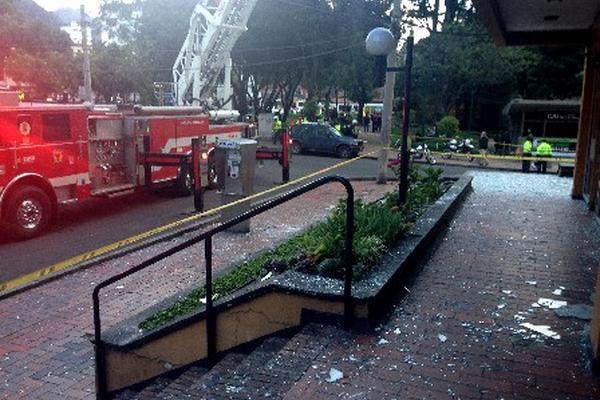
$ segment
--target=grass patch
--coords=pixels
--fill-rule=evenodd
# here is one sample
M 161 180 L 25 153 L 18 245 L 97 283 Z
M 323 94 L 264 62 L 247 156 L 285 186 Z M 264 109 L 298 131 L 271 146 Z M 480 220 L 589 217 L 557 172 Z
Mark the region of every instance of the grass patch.
M 260 278 L 270 271 L 281 272 L 291 269 L 307 273 L 342 279 L 344 275 L 343 257 L 345 225 L 345 202 L 341 201 L 327 219 L 316 224 L 286 241 L 244 263 L 213 281 L 213 293 L 219 297 L 227 295 Z M 397 193 L 388 193 L 382 201 L 366 204 L 360 200 L 355 201 L 355 210 L 353 248 L 354 253 L 353 274 L 355 280 L 361 279 L 381 258 L 394 245 L 408 232 L 412 225 L 428 204 L 432 203 L 442 195 L 444 189 L 440 181 L 441 170 L 432 168 L 421 169 L 416 167 L 411 170 L 409 181 L 408 201 L 405 205 L 397 206 Z M 147 331 L 158 328 L 179 317 L 193 312 L 203 304 L 207 292 L 204 286 L 193 290 L 184 298 L 165 309 L 160 311 L 141 323 L 140 328 Z

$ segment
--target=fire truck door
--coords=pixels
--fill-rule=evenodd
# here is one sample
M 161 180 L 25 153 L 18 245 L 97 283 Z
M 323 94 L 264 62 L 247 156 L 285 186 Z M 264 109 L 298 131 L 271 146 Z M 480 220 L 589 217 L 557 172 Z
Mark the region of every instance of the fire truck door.
M 57 194 L 59 202 L 77 198 L 77 185 L 84 182 L 79 182 L 79 178 L 86 180 L 83 176 L 77 174 L 76 166 L 80 151 L 78 147 L 78 139 L 71 113 L 43 113 L 35 116 L 31 123 L 31 130 L 29 134 L 25 133 L 28 121 L 18 120 L 19 130 L 24 138 L 17 149 L 18 168 L 25 172 L 33 172 L 40 173 L 49 179 Z
M 16 145 L 18 136 L 14 116 L 7 113 L 0 113 L 0 194 L 3 189 L 11 180 L 16 163 Z

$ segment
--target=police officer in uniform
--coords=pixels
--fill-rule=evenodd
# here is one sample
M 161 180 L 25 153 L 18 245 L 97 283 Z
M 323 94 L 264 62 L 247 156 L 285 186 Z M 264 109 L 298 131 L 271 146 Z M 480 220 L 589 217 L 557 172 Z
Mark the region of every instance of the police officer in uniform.
M 532 156 L 533 144 L 533 137 L 530 132 L 523 144 L 523 152 L 522 156 L 525 158 L 528 158 Z M 530 172 L 531 160 L 529 159 L 523 159 L 522 162 L 522 172 L 526 173 Z

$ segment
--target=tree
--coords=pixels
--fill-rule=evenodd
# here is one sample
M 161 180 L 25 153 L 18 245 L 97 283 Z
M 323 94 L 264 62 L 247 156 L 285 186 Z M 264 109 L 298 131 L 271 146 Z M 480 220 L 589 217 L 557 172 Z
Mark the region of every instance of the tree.
M 115 96 L 140 91 L 138 84 L 143 80 L 137 71 L 138 61 L 134 56 L 130 46 L 120 46 L 116 44 L 107 44 L 109 45 L 96 46 L 92 55 L 91 63 L 92 67 L 92 81 L 94 91 L 101 97 L 101 101 L 108 102 Z
M 47 20 L 40 18 L 33 20 L 23 10 L 27 7 L 33 7 L 29 2 L 18 3 L 12 0 L 0 0 L 0 75 L 4 72 L 15 81 L 32 85 L 38 97 L 44 98 L 53 93 L 67 91 L 73 92 L 77 86 L 78 79 L 78 69 L 72 49 L 72 43 L 67 34 L 63 32 L 56 26 L 52 25 L 52 18 L 41 10 L 41 15 L 47 15 Z
M 386 13 L 392 5 L 392 1 L 339 0 L 334 5 L 334 14 L 337 38 L 354 45 L 337 55 L 335 66 L 331 72 L 331 82 L 338 88 L 343 89 L 348 98 L 359 103 L 359 119 L 362 123 L 362 111 L 364 104 L 372 98 L 373 82 L 374 58 L 368 55 L 364 47 L 364 39 L 372 28 L 379 26 L 384 26 L 389 23 L 389 18 Z
M 187 34 L 189 26 L 189 20 L 197 0 L 171 0 L 168 8 L 161 0 L 103 0 L 99 19 L 102 25 L 109 33 L 114 43 L 100 47 L 94 60 L 102 65 L 94 68 L 99 79 L 98 89 L 103 82 L 107 83 L 100 89 L 105 97 L 134 91 L 142 94 L 143 101 L 149 103 L 154 102 L 153 82 L 172 81 L 172 67 Z
M 302 0 L 286 3 L 286 7 L 281 7 L 278 0 L 265 0 L 258 2 L 248 24 L 248 30 L 238 41 L 232 54 L 235 63 L 243 72 L 246 77 L 253 76 L 247 81 L 251 84 L 250 94 L 252 107 L 255 113 L 270 111 L 274 106 L 277 99 L 281 99 L 285 118 L 289 114 L 297 88 L 303 83 L 311 93 L 318 91 L 319 76 L 325 68 L 331 54 L 331 33 L 328 28 L 331 15 L 331 8 L 325 0 Z

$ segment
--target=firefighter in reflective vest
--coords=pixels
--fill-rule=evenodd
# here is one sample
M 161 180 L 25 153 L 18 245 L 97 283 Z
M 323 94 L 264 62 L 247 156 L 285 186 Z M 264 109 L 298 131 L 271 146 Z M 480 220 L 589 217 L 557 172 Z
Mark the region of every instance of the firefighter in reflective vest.
M 342 125 L 340 121 L 339 120 L 335 123 L 334 127 L 337 131 L 341 133 L 342 127 Z
M 530 133 L 527 138 L 523 144 L 523 152 L 522 156 L 525 158 L 528 158 L 532 156 L 533 144 L 533 137 Z M 531 160 L 529 159 L 523 159 L 522 162 L 522 172 L 526 173 L 530 172 Z
M 552 156 L 552 149 L 545 139 L 541 139 L 541 143 L 537 146 L 536 157 L 544 158 L 548 158 Z M 547 167 L 547 161 L 543 160 L 541 161 L 536 161 L 536 168 L 538 173 L 546 173 Z
M 283 128 L 283 124 L 280 118 L 276 116 L 274 121 L 273 124 L 273 144 L 280 142 L 281 136 L 281 132 Z
M 25 94 L 22 89 L 18 93 L 18 101 L 20 102 L 24 102 L 25 100 Z

